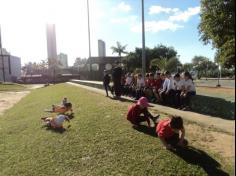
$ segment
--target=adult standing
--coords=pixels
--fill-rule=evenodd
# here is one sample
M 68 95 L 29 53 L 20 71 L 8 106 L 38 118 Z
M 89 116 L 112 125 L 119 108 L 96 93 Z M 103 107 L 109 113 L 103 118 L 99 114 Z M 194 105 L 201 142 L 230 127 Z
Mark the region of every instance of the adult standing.
M 122 91 L 121 81 L 123 72 L 119 61 L 116 61 L 115 66 L 112 71 L 112 78 L 114 86 L 114 91 L 116 98 L 120 98 Z

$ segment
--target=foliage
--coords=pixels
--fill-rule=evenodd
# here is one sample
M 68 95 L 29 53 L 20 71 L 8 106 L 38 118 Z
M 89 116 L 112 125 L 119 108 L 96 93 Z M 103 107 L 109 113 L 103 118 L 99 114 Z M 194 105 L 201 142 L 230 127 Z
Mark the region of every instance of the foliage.
M 193 66 L 195 66 L 191 63 L 185 63 L 184 65 L 183 63 L 182 70 L 183 71 L 188 71 L 189 72 L 193 70 Z
M 49 67 L 48 61 L 44 60 L 41 60 L 39 63 L 33 62 L 34 63 L 30 62 L 26 63 L 22 68 L 22 71 L 23 69 L 25 75 L 37 74 L 41 74 L 45 72 L 45 69 L 46 71 Z
M 152 68 L 156 66 L 157 69 L 163 71 L 167 70 L 166 69 L 167 62 L 167 58 L 162 58 L 158 59 L 153 59 L 150 64 L 150 65 Z
M 159 45 L 158 45 L 153 48 L 146 48 L 146 67 L 147 71 L 152 71 L 153 67 L 152 69 L 151 61 L 154 59 L 167 58 L 168 61 L 171 58 L 177 57 L 177 51 L 172 47 L 168 47 L 161 44 Z M 135 50 L 134 52 L 130 52 L 123 60 L 129 71 L 135 70 L 135 68 L 141 68 L 142 66 L 142 48 L 135 48 Z
M 179 72 L 179 71 L 182 66 L 182 65 L 178 58 L 174 57 L 174 58 L 169 59 L 166 65 L 166 70 L 170 71 L 171 73 L 175 73 Z
M 198 77 L 199 79 L 204 76 L 204 77 L 208 77 L 212 75 L 212 73 L 215 73 L 218 69 L 217 70 L 218 66 L 214 62 L 210 61 L 207 57 L 201 56 L 196 56 L 192 59 L 192 63 L 189 65 L 192 66 L 192 70 L 197 71 L 198 75 Z
M 87 59 L 86 58 L 80 59 L 82 58 L 76 58 L 74 63 L 73 66 L 76 67 L 84 66 L 87 62 Z
M 116 46 L 113 46 L 111 47 L 113 55 L 115 53 L 117 53 L 120 58 L 122 54 L 127 54 L 126 49 L 127 45 L 122 46 L 120 42 L 116 42 Z
M 204 44 L 212 43 L 213 47 L 217 49 L 217 55 L 216 53 L 217 60 L 227 67 L 232 67 L 230 66 L 235 65 L 235 1 L 233 0 L 201 0 L 201 22 L 198 28 L 201 35 L 200 39 L 204 42 Z
M 156 66 L 157 70 L 159 70 L 163 72 L 168 70 L 169 71 L 172 73 L 177 72 L 178 72 L 179 69 L 182 65 L 179 60 L 178 58 L 174 57 L 173 58 L 167 59 L 168 58 L 153 59 L 150 64 L 150 65 L 152 68 Z

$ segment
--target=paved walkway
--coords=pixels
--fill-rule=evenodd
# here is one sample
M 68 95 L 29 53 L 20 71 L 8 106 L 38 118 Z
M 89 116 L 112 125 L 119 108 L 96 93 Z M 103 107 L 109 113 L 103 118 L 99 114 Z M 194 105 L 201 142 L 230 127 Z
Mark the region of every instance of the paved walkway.
M 176 115 L 182 116 L 185 119 L 192 122 L 195 122 L 202 125 L 210 128 L 214 128 L 224 132 L 229 133 L 233 135 L 235 135 L 235 121 L 233 120 L 226 120 L 218 117 L 214 117 L 200 114 L 192 112 L 187 111 L 183 111 L 168 107 L 160 105 L 155 104 L 151 104 L 155 109 L 162 113 Z M 91 86 L 82 85 L 78 83 L 70 82 L 68 82 L 68 84 L 76 86 L 101 94 L 105 96 L 105 91 L 98 88 L 90 87 Z M 134 101 L 134 100 L 127 97 L 121 97 L 128 100 Z

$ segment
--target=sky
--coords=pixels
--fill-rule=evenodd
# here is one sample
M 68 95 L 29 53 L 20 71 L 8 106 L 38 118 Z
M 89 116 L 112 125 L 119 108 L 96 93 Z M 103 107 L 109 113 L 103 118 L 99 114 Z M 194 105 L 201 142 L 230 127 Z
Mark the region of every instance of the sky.
M 29 62 L 39 62 L 47 58 L 46 27 L 46 23 L 52 23 L 56 25 L 57 52 L 67 54 L 69 65 L 73 65 L 75 58 L 80 57 L 84 58 L 89 56 L 88 45 L 87 4 L 87 0 L 0 0 L 0 21 L 2 36 L 2 46 L 13 55 L 21 57 L 23 64 Z M 215 52 L 210 45 L 205 45 L 199 40 L 200 36 L 197 28 L 200 22 L 200 0 L 145 0 L 145 14 L 146 46 L 151 48 L 160 44 L 174 47 L 180 57 L 180 62 L 185 63 L 190 62 L 195 55 L 202 55 L 207 57 L 213 61 Z M 142 47 L 141 18 L 141 0 L 90 0 L 91 51 L 93 57 L 98 55 L 98 39 L 104 40 L 106 44 L 106 52 L 107 56 L 112 56 L 111 46 L 115 46 L 118 40 L 122 45 L 127 45 L 127 51 L 134 51 L 135 47 Z

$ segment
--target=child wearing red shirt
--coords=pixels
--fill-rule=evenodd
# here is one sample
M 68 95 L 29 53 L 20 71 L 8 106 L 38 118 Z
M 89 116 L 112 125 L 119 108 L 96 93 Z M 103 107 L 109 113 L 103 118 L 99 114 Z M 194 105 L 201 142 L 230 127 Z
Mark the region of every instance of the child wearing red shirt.
M 156 127 L 156 132 L 158 136 L 162 142 L 166 149 L 173 149 L 176 147 L 182 147 L 186 146 L 188 142 L 184 139 L 185 135 L 185 130 L 183 125 L 183 121 L 181 117 L 177 116 L 171 116 L 170 118 L 162 120 L 159 121 Z
M 146 97 L 141 97 L 136 104 L 135 104 L 130 107 L 129 108 L 127 116 L 127 120 L 131 122 L 135 127 L 139 126 L 140 123 L 145 121 L 147 122 L 149 127 L 150 127 L 150 119 L 152 119 L 155 124 L 156 122 L 156 121 L 159 116 L 159 114 L 157 117 L 153 117 L 149 111 L 148 112 L 148 107 L 150 107 L 150 106 Z M 141 115 L 142 114 L 144 115 Z
M 148 80 L 146 80 L 144 92 L 145 95 L 148 99 L 149 100 L 151 101 L 154 97 L 153 90 L 155 88 L 156 82 L 154 78 L 154 74 L 152 73 L 150 73 L 149 76 Z
M 162 84 L 163 82 L 161 78 L 161 74 L 159 73 L 155 74 L 157 75 L 157 77 L 155 81 L 155 88 L 153 90 L 154 95 L 158 103 L 161 102 L 161 98 L 158 91 L 159 91 L 160 88 L 161 90 Z

